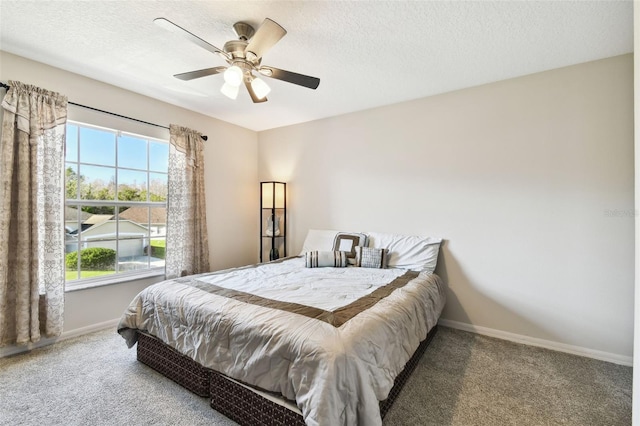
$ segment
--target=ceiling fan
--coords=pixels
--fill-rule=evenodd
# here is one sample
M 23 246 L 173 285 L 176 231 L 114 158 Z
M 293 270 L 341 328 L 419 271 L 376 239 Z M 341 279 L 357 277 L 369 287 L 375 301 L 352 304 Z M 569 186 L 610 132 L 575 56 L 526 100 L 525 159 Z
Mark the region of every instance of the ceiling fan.
M 209 68 L 177 74 L 173 76 L 186 81 L 216 74 L 223 73 L 225 82 L 221 89 L 222 93 L 232 99 L 236 99 L 238 94 L 240 85 L 244 84 L 253 102 L 258 103 L 267 101 L 266 95 L 271 91 L 267 84 L 261 79 L 254 75 L 254 71 L 263 76 L 273 78 L 312 89 L 319 87 L 320 79 L 305 75 L 268 66 L 261 65 L 263 55 L 281 39 L 287 31 L 273 20 L 266 18 L 257 30 L 247 23 L 237 22 L 232 26 L 239 39 L 226 42 L 222 50 L 216 47 L 167 19 L 161 17 L 155 19 L 154 23 L 168 30 L 179 34 L 201 47 L 222 57 L 230 65 Z

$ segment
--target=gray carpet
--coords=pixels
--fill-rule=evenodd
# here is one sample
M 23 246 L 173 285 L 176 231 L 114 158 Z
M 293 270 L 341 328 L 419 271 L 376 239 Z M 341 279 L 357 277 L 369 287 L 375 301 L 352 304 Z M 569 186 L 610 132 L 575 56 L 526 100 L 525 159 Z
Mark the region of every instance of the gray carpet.
M 441 326 L 432 343 L 384 421 L 384 425 L 465 425 L 631 425 L 632 368 L 489 338 L 447 328 Z M 210 425 L 219 426 L 236 424 L 209 408 L 206 398 L 199 398 L 135 360 L 135 349 L 127 350 L 123 339 L 110 329 L 63 342 L 25 354 L 0 359 L 0 425 Z

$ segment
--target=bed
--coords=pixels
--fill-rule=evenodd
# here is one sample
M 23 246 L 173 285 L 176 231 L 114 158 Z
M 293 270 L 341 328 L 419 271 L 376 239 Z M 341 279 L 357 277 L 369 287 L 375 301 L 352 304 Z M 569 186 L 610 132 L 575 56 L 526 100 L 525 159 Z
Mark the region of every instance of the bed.
M 310 231 L 302 255 L 273 262 L 169 280 L 148 287 L 135 297 L 121 318 L 118 329 L 130 348 L 138 342 L 138 359 L 202 396 L 210 397 L 212 407 L 242 424 L 378 425 L 432 337 L 445 301 L 443 281 L 433 272 L 440 240 L 420 238 L 419 247 L 408 250 L 406 244 L 396 244 L 399 237 L 373 233 L 365 234 L 335 233 L 330 250 L 313 250 L 326 247 L 326 241 Z M 384 259 L 386 268 L 372 267 L 371 253 L 378 253 L 377 261 Z

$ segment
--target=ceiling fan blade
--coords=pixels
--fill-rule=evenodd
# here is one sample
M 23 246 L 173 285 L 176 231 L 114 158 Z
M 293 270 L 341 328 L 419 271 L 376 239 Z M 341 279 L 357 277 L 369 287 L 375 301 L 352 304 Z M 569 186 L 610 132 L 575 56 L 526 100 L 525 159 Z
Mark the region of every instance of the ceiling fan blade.
M 287 34 L 286 30 L 274 21 L 268 18 L 266 18 L 251 39 L 244 52 L 250 52 L 254 54 L 256 58 L 260 58 L 283 37 Z
M 262 75 L 298 85 L 312 89 L 316 89 L 320 83 L 320 79 L 318 78 L 300 74 L 268 66 L 263 66 L 258 70 Z
M 225 71 L 227 67 L 223 66 L 219 66 L 221 67 L 216 67 L 203 69 L 184 73 L 176 74 L 173 76 L 182 80 L 187 81 L 207 76 L 216 74 L 221 73 Z
M 268 100 L 266 96 L 263 98 L 258 98 L 253 89 L 250 83 L 247 79 L 244 79 L 245 86 L 250 95 L 251 98 L 254 103 L 260 103 L 265 102 Z
M 202 39 L 183 28 L 172 22 L 164 18 L 157 18 L 152 21 L 159 26 L 169 31 L 180 34 L 180 35 L 201 47 L 213 53 L 219 54 L 226 58 L 228 57 L 226 53 L 222 50 L 214 46 Z

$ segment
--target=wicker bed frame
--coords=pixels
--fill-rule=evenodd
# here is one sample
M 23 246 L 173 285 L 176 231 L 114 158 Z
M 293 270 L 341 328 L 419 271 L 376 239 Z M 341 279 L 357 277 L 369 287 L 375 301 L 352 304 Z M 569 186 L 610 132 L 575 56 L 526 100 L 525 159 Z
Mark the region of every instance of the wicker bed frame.
M 138 331 L 137 356 L 138 360 L 178 383 L 199 396 L 211 398 L 211 407 L 243 426 L 274 426 L 295 425 L 304 426 L 303 417 L 298 413 L 266 398 L 217 372 L 206 368 L 150 335 Z M 383 419 L 391 407 L 437 331 L 436 325 L 428 334 L 396 379 L 387 399 L 380 402 L 380 412 Z

